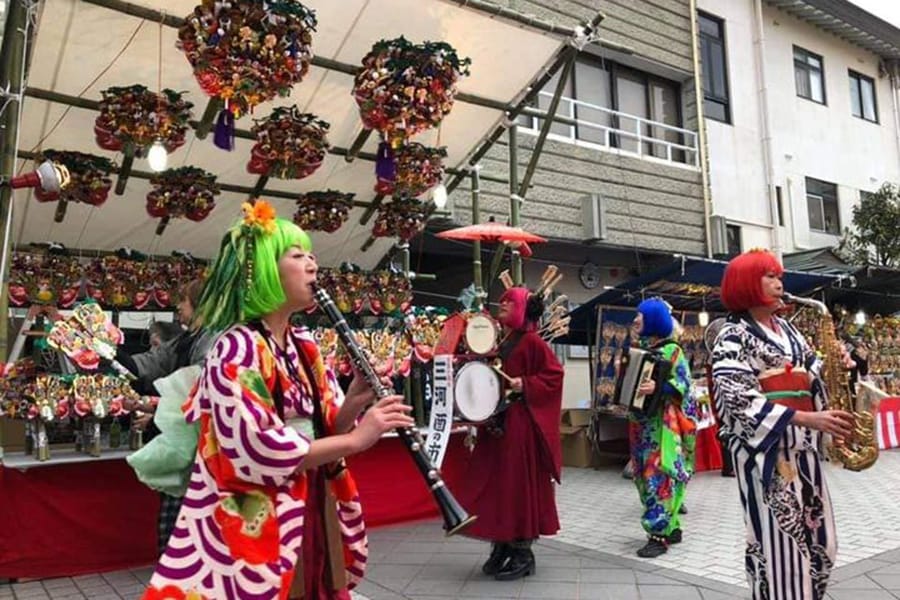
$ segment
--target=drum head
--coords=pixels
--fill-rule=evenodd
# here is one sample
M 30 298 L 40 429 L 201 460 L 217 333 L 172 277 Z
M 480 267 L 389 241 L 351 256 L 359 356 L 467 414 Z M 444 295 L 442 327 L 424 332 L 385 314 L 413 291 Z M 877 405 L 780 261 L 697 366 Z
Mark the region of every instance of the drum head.
M 487 364 L 479 362 L 469 362 L 459 369 L 455 377 L 454 392 L 457 413 L 462 420 L 476 423 L 484 421 L 495 413 L 502 397 L 500 379 L 496 372 Z
M 495 321 L 486 315 L 481 314 L 477 314 L 472 316 L 468 319 L 465 331 L 465 340 L 468 348 L 472 353 L 484 355 L 490 353 L 495 349 L 498 335 L 498 328 Z

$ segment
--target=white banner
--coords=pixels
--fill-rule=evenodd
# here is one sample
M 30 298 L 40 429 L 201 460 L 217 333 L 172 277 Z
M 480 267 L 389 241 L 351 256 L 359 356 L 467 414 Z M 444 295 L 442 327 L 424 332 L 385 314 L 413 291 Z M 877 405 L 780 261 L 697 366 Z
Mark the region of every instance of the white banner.
M 432 395 L 431 412 L 426 441 L 426 452 L 435 466 L 439 468 L 442 463 L 450 437 L 453 419 L 454 405 L 454 388 L 453 355 L 436 355 L 433 359 Z

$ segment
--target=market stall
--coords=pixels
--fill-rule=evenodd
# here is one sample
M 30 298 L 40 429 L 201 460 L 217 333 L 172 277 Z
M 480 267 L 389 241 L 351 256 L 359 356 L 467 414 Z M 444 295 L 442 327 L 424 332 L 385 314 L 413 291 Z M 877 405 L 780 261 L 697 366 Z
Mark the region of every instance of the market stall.
M 53 0 L 45 5 L 39 35 L 31 25 L 38 16 L 32 3 L 13 3 L 3 40 L 4 56 L 22 58 L 17 70 L 3 69 L 0 79 L 16 87 L 27 70 L 27 86 L 8 104 L 3 152 L 20 160 L 4 166 L 3 179 L 20 176 L 0 191 L 14 206 L 5 228 L 4 264 L 13 266 L 7 297 L 25 319 L 22 357 L 47 359 L 41 365 L 9 363 L 6 387 L 26 391 L 4 405 L 4 451 L 0 480 L 4 509 L 0 517 L 11 534 L 0 538 L 0 577 L 36 577 L 90 572 L 152 562 L 156 495 L 139 484 L 121 458 L 141 441 L 129 438 L 130 424 L 100 360 L 93 370 L 64 349 L 40 347 L 55 322 L 89 327 L 68 311 L 91 299 L 104 309 L 111 347 L 130 314 L 169 312 L 182 277 L 167 269 L 166 262 L 212 258 L 222 233 L 239 216 L 241 203 L 263 197 L 311 232 L 319 264 L 335 270 L 321 275 L 382 368 L 397 375 L 398 389 L 411 379 L 408 363 L 427 341 L 428 334 L 399 326 L 410 276 L 406 243 L 439 208 L 429 198 L 448 176 L 461 180 L 487 147 L 573 53 L 569 42 L 575 37 L 587 44 L 590 28 L 553 26 L 509 10 L 486 12 L 482 4 L 410 0 L 211 3 L 180 0 L 159 13 L 148 2 Z M 433 498 L 397 438 L 388 437 L 353 462 L 370 524 L 376 525 L 434 515 Z M 442 467 L 451 486 L 467 455 L 454 435 Z M 392 247 L 401 256 L 399 271 L 370 272 Z M 338 368 L 343 364 L 332 338 L 322 335 L 323 351 Z M 63 310 L 59 315 L 30 315 L 34 306 Z M 420 397 L 416 415 L 424 422 L 427 406 Z M 12 339 L 22 322 L 5 323 Z M 415 386 L 405 384 L 411 401 L 416 402 Z M 133 248 L 147 260 L 132 261 Z M 358 267 L 338 268 L 350 258 Z
M 591 380 L 594 393 L 592 404 L 593 417 L 589 432 L 594 442 L 595 451 L 608 452 L 611 446 L 621 452 L 622 444 L 611 444 L 623 435 L 625 427 L 610 427 L 608 423 L 625 420 L 624 408 L 612 402 L 616 387 L 617 366 L 632 342 L 629 326 L 635 315 L 635 307 L 645 298 L 659 296 L 669 303 L 682 328 L 679 339 L 691 366 L 694 379 L 694 389 L 701 410 L 696 456 L 696 470 L 701 471 L 721 468 L 721 450 L 716 438 L 717 431 L 709 392 L 708 371 L 709 347 L 704 335 L 707 324 L 725 312 L 719 300 L 719 287 L 727 262 L 677 255 L 670 264 L 606 290 L 571 313 L 570 334 L 557 342 L 589 346 L 591 350 Z M 785 271 L 784 288 L 798 295 L 808 295 L 840 280 L 840 275 Z

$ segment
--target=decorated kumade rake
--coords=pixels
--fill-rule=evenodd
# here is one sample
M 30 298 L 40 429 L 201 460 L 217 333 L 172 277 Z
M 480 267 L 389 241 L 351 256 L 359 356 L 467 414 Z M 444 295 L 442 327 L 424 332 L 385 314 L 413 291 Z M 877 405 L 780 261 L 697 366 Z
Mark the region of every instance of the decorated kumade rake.
M 136 377 L 115 359 L 116 347 L 124 341 L 124 334 L 108 318 L 98 304 L 88 303 L 76 307 L 71 317 L 63 321 L 56 322 L 51 329 L 48 339 L 50 346 L 62 352 L 81 368 L 87 370 L 96 370 L 99 366 L 101 358 L 108 360 L 115 371 L 130 380 Z

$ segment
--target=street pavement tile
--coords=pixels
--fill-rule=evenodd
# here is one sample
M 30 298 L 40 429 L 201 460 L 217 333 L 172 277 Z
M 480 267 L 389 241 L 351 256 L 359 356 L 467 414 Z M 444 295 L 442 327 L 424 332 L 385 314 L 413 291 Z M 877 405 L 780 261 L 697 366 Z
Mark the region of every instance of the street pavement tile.
M 639 600 L 640 597 L 637 586 L 632 584 L 613 584 L 591 583 L 581 583 L 579 586 L 579 593 L 578 598 L 581 600 Z
M 828 596 L 834 600 L 897 600 L 898 596 L 891 593 L 886 590 L 828 590 Z

